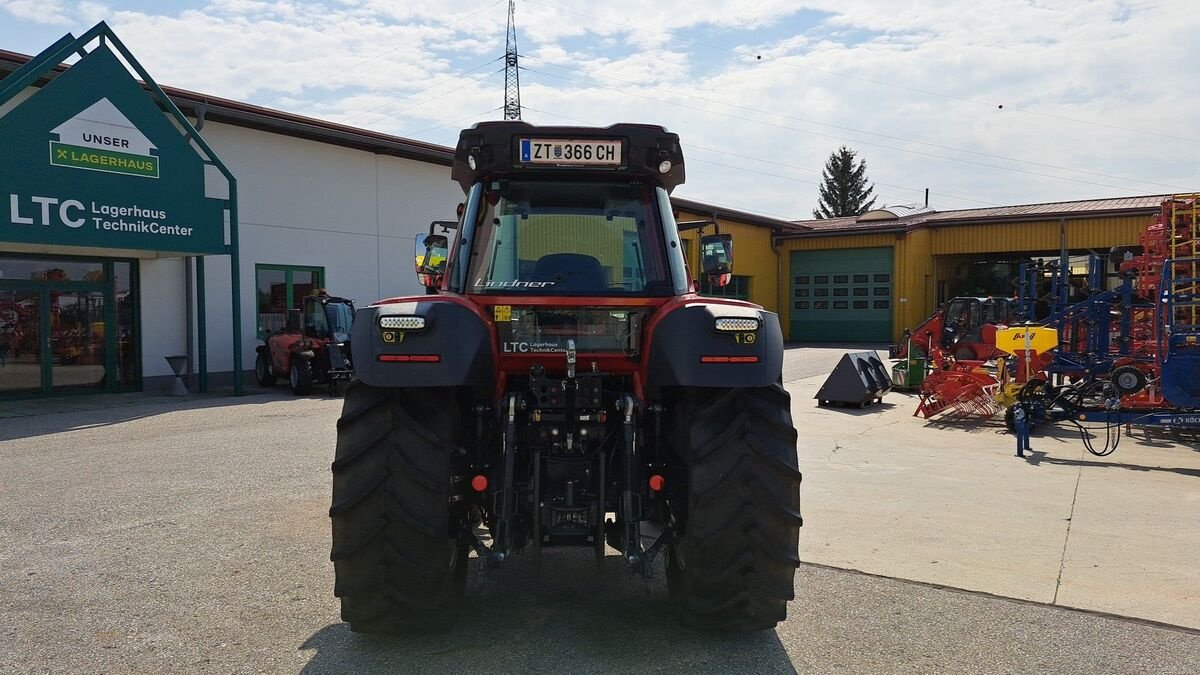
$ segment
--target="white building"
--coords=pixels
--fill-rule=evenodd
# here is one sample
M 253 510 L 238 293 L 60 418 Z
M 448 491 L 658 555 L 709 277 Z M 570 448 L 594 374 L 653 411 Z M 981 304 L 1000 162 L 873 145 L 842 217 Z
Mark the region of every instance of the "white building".
M 450 179 L 451 149 L 166 87 L 165 91 L 238 180 L 242 355 L 243 370 L 251 371 L 262 328 L 279 327 L 287 300 L 296 308 L 302 296 L 319 287 L 363 305 L 382 297 L 423 292 L 412 270 L 414 235 L 427 231 L 430 221 L 452 219 L 463 193 Z M 72 390 L 154 390 L 168 386 L 172 375 L 164 356 L 189 353 L 192 371 L 198 367 L 195 259 L 146 251 L 6 241 L 5 218 L 0 219 L 0 397 L 49 395 Z M 229 383 L 234 363 L 230 256 L 213 254 L 204 258 L 207 364 L 213 384 Z M 0 79 L 10 75 L 31 57 L 0 50 Z M 225 191 L 224 182 L 206 175 L 207 190 Z M 15 204 L 9 216 L 25 213 Z M 116 377 L 104 374 L 115 367 Z

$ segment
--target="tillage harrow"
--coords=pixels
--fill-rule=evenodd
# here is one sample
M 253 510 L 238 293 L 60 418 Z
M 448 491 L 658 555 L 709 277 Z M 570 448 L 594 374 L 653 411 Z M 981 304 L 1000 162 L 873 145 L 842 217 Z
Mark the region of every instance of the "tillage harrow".
M 1164 200 L 1159 213 L 1140 235 L 1140 246 L 1114 249 L 1108 257 L 1090 256 L 1084 300 L 1071 299 L 1070 267 L 1066 259 L 1021 270 L 1019 305 L 1025 325 L 996 330 L 996 349 L 1008 355 L 995 361 L 960 360 L 931 344 L 929 356 L 932 371 L 924 377 L 916 414 L 927 418 L 986 420 L 1005 410 L 1011 428 L 1012 407 L 1024 406 L 1034 424 L 1068 421 L 1078 426 L 1090 451 L 1102 455 L 1115 451 L 1121 426 L 1200 430 L 1200 195 L 1182 195 Z M 1106 432 L 1104 448 L 1094 448 L 1086 424 Z M 1051 282 L 1049 296 L 1038 296 L 1038 281 L 1047 276 Z

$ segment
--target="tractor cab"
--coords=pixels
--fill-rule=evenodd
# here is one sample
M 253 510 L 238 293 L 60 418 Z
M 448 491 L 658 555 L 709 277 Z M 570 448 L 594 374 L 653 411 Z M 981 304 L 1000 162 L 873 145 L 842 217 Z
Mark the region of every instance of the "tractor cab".
M 466 194 L 458 222 L 435 221 L 416 241 L 417 279 L 435 294 L 463 296 L 491 318 L 502 372 L 523 378 L 536 366 L 561 376 L 568 370 L 568 353 L 588 354 L 588 369 L 629 376 L 640 368 L 643 326 L 662 306 L 693 291 L 668 193 L 685 178 L 678 137 L 659 126 L 623 124 L 603 128 L 535 127 L 522 122 L 481 123 L 461 134 L 451 174 Z M 733 263 L 730 236 L 713 233 L 700 237 L 704 272 L 711 285 L 720 286 L 729 282 Z
M 939 343 L 941 349 L 958 359 L 973 360 L 986 360 L 996 356 L 995 337 L 997 328 L 1006 326 L 1012 322 L 1017 305 L 1010 298 L 976 297 L 959 297 L 952 300 L 946 306 Z
M 348 341 L 353 320 L 354 312 L 353 302 L 344 298 L 333 297 L 326 294 L 319 294 L 304 298 L 303 323 L 303 334 L 308 338 L 334 341 L 343 343 Z
M 976 344 L 987 342 L 994 344 L 995 325 L 1006 325 L 1011 322 L 1014 308 L 1014 304 L 1010 298 L 997 298 L 961 297 L 953 299 L 947 306 L 940 343 L 943 349 L 953 352 L 959 343 Z M 985 331 L 991 334 L 985 336 Z M 988 331 L 987 326 L 993 327 Z

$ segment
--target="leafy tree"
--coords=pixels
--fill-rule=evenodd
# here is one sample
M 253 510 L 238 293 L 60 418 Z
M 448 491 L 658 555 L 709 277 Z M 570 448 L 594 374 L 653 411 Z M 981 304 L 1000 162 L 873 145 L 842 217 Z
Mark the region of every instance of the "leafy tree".
M 874 187 L 867 182 L 865 160 L 859 160 L 856 165 L 856 152 L 845 146 L 831 154 L 824 167 L 822 183 L 819 188 L 819 204 L 813 215 L 817 219 L 859 215 L 871 209 L 876 201 L 872 195 Z

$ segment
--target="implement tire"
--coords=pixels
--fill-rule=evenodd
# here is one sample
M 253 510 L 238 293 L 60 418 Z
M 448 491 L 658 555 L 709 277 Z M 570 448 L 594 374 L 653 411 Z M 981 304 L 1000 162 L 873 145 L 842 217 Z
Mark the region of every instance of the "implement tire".
M 790 396 L 781 385 L 739 389 L 695 389 L 682 391 L 673 419 L 674 452 L 687 467 L 686 493 L 669 496 L 676 531 L 684 530 L 666 553 L 667 584 L 685 625 L 702 628 L 732 630 L 767 630 L 786 618 L 786 603 L 794 597 L 794 573 L 799 563 L 798 538 L 801 521 L 799 495 L 801 476 L 797 466 L 796 433 L 790 416 Z
M 336 455 L 333 463 L 332 538 L 331 558 L 335 569 L 335 595 L 341 599 L 341 615 L 354 632 L 402 634 L 448 630 L 458 617 L 466 579 L 469 552 L 462 534 L 462 514 L 451 508 L 451 471 L 459 428 L 458 401 L 453 390 L 375 388 L 356 381 L 348 387 L 338 428 Z

